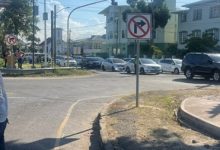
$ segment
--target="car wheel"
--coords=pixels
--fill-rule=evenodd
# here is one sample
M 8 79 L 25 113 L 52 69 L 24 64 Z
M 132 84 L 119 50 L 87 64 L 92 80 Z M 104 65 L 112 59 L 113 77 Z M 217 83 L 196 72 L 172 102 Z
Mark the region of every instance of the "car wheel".
M 193 78 L 193 74 L 191 69 L 189 68 L 188 67 L 185 71 L 185 73 L 184 73 L 187 79 L 192 79 Z
M 126 67 L 126 71 L 129 75 L 131 72 L 129 67 Z
M 143 68 L 140 69 L 140 74 L 145 74 L 145 72 Z
M 214 71 L 213 76 L 213 80 L 215 81 L 219 81 L 220 79 L 220 75 L 219 71 L 215 70 L 217 71 Z
M 112 72 L 116 71 L 115 70 L 114 66 L 113 68 L 112 66 Z
M 174 70 L 174 74 L 179 74 L 180 73 L 178 68 L 175 68 Z
M 102 71 L 105 71 L 105 67 L 103 65 L 102 67 Z

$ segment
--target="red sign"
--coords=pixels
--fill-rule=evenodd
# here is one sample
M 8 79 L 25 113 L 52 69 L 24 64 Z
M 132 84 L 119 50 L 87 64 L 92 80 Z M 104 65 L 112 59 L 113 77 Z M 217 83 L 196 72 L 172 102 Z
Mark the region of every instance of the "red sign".
M 127 24 L 128 32 L 127 31 L 128 38 L 139 39 L 150 39 L 151 37 L 151 15 L 147 14 L 129 14 L 128 16 L 128 20 Z

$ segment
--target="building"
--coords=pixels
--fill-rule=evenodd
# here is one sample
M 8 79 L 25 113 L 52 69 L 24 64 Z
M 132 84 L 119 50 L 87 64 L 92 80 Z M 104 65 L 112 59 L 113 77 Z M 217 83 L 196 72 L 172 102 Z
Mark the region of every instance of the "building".
M 185 10 L 181 10 L 176 12 L 178 15 L 178 48 L 181 49 L 185 49 L 185 43 L 184 45 L 185 40 L 190 36 L 187 35 L 191 35 L 195 37 L 201 37 L 204 32 L 207 32 L 212 34 L 215 39 L 219 40 L 220 18 L 220 0 L 202 0 L 182 6 L 188 8 Z M 217 44 L 220 45 L 220 40 Z
M 56 35 L 55 33 L 56 39 L 56 54 L 65 54 L 66 50 L 66 44 L 63 40 L 63 36 L 62 33 L 63 29 L 61 28 L 56 28 Z M 50 36 L 48 39 L 47 37 L 47 52 L 49 56 L 51 55 L 52 45 L 52 41 Z M 44 49 L 44 40 L 40 45 L 41 49 Z
M 73 55 L 81 55 L 83 53 L 84 55 L 91 56 L 103 56 L 107 55 L 105 53 L 107 52 L 103 51 L 104 47 L 102 46 L 105 46 L 105 35 L 102 36 L 98 35 L 92 35 L 90 38 L 82 39 L 74 41 L 71 42 L 71 46 L 70 47 L 72 56 Z
M 117 3 L 113 3 L 112 5 L 106 8 L 98 14 L 102 14 L 106 16 L 106 51 L 109 55 L 110 56 L 117 56 L 121 55 L 125 57 L 129 57 L 130 56 L 132 51 L 134 52 L 135 47 L 134 46 L 134 40 L 130 39 L 127 39 L 127 27 L 126 22 L 124 22 L 122 13 L 127 9 L 131 7 L 126 5 L 120 6 L 117 5 Z M 175 14 L 171 14 L 171 17 L 168 22 L 165 28 L 164 29 L 160 28 L 159 27 L 156 31 L 154 42 L 155 44 L 156 42 L 159 46 L 164 47 L 165 44 L 174 43 L 176 43 L 177 37 L 176 39 L 177 25 L 177 18 Z M 171 12 L 176 10 L 176 0 L 165 0 L 165 3 L 168 8 Z

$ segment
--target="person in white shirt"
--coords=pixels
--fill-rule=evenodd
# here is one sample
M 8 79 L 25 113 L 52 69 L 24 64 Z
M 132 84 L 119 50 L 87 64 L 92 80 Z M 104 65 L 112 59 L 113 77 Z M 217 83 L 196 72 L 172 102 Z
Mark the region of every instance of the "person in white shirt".
M 6 92 L 4 88 L 2 75 L 0 71 L 0 150 L 5 150 L 4 132 L 7 124 L 8 122 L 8 105 Z

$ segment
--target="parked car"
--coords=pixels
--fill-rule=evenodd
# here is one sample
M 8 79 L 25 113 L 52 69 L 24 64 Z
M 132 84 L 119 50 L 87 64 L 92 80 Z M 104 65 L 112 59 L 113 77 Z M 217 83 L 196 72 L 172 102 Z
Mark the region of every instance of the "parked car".
M 69 57 L 65 56 L 59 55 L 57 56 L 56 57 L 56 64 L 62 66 L 63 67 L 67 66 L 68 62 L 68 58 L 69 59 L 69 65 L 70 67 L 75 66 L 77 66 L 77 64 L 76 60 L 71 57 L 67 58 Z
M 104 60 L 103 58 L 99 57 L 87 57 L 84 59 L 85 63 L 84 61 L 84 66 L 89 69 L 96 69 L 100 68 L 102 63 Z
M 117 58 L 107 58 L 107 59 L 103 61 L 101 65 L 101 69 L 104 71 L 108 70 L 111 71 L 123 71 L 124 69 L 124 67 L 126 63 L 124 60 Z
M 162 72 L 171 72 L 175 74 L 179 74 L 181 72 L 182 60 L 180 59 L 164 58 L 166 59 L 162 59 L 158 61 L 158 64 L 160 64 L 162 69 Z
M 220 80 L 220 54 L 204 53 L 188 53 L 184 58 L 182 64 L 182 70 L 187 79 L 192 79 L 195 75 L 199 75 L 202 76 L 207 79 L 213 78 L 213 80 L 218 81 Z
M 141 58 L 139 60 L 139 64 L 140 74 L 151 73 L 159 74 L 161 71 L 161 66 L 151 59 Z M 135 59 L 133 59 L 129 61 L 125 66 L 125 71 L 128 73 L 135 72 Z
M 82 61 L 82 56 L 77 56 L 73 55 L 72 58 L 76 60 L 77 64 L 77 65 L 81 65 Z

